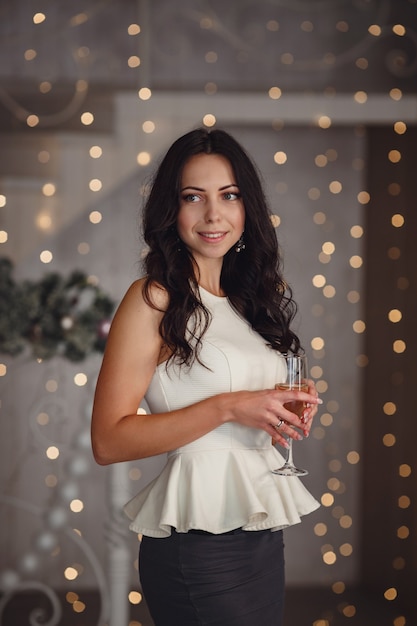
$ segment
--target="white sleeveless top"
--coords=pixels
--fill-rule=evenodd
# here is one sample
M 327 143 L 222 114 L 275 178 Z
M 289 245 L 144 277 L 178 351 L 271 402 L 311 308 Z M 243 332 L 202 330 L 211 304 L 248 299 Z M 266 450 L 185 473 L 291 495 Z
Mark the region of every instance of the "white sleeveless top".
M 125 506 L 125 512 L 132 521 L 129 528 L 135 532 L 154 537 L 170 536 L 172 526 L 179 532 L 198 529 L 217 534 L 240 528 L 249 531 L 269 529 L 278 530 L 299 522 L 300 516 L 314 511 L 319 505 L 297 477 L 283 477 L 272 474 L 271 470 L 283 464 L 283 458 L 271 443 L 271 437 L 265 431 L 227 422 L 191 443 L 169 452 L 166 465 L 158 476 Z M 174 364 L 160 364 L 156 369 L 146 395 L 146 400 L 152 413 L 166 412 L 187 406 L 219 393 L 242 390 L 257 390 L 274 387 L 283 378 L 284 364 L 281 355 L 268 347 L 265 341 L 232 307 L 227 298 L 217 297 L 200 287 L 201 299 L 212 315 L 211 323 L 204 337 L 200 358 L 206 367 L 197 362 L 187 369 Z

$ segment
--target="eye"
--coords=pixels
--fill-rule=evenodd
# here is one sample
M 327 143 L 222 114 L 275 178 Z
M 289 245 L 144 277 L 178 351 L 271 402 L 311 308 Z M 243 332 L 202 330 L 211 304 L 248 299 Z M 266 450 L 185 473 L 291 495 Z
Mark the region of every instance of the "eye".
M 224 199 L 227 200 L 237 200 L 241 198 L 241 194 L 237 192 L 233 192 L 229 191 L 224 193 Z
M 183 201 L 191 203 L 197 202 L 200 200 L 200 196 L 196 194 L 187 194 L 182 197 Z

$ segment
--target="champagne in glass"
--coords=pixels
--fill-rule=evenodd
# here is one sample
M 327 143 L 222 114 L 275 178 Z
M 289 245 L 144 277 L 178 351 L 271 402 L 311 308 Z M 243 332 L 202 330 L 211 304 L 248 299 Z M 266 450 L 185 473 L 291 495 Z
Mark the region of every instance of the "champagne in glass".
M 283 391 L 290 390 L 294 390 L 308 392 L 307 373 L 307 357 L 304 355 L 290 355 L 282 355 L 286 362 L 286 379 L 276 384 L 275 388 Z M 288 444 L 287 457 L 283 466 L 271 471 L 275 474 L 285 476 L 300 476 L 309 474 L 307 470 L 298 468 L 294 465 L 293 459 L 292 438 L 287 438 Z M 303 401 L 296 400 L 291 402 L 285 403 L 284 407 L 299 417 L 301 417 L 306 407 Z

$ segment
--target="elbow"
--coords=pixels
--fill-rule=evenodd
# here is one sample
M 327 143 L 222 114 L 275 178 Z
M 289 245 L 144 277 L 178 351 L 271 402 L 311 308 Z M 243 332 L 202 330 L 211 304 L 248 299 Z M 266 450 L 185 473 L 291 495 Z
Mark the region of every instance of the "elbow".
M 94 459 L 97 464 L 103 466 L 109 465 L 115 462 L 115 459 L 113 458 L 111 446 L 107 446 L 105 443 L 97 441 L 93 436 L 92 438 L 92 450 Z

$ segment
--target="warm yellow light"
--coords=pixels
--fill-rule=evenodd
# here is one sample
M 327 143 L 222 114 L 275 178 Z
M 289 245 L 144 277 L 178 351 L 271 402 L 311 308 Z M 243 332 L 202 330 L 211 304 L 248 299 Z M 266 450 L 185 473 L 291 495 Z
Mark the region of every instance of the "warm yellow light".
M 40 13 L 35 13 L 33 17 L 33 23 L 37 25 L 38 24 L 40 24 L 46 20 L 46 15 L 43 13 L 38 12 Z
M 353 605 L 345 605 L 347 606 L 343 606 L 342 611 L 343 615 L 348 618 L 354 617 L 356 613 L 356 607 Z
M 394 131 L 398 134 L 402 135 L 403 134 L 407 131 L 407 125 L 402 121 L 398 121 L 394 123 Z
M 381 34 L 382 30 L 381 27 L 375 24 L 369 26 L 368 31 L 371 35 L 376 36 L 382 35 Z
M 363 235 L 363 227 L 359 225 L 355 225 L 351 227 L 350 231 L 350 235 L 354 238 L 361 238 Z
M 396 438 L 392 433 L 388 433 L 384 435 L 382 439 L 383 443 L 386 447 L 393 447 L 396 443 Z
M 347 299 L 350 303 L 355 304 L 359 302 L 360 300 L 360 294 L 359 292 L 355 290 L 351 290 L 347 295 Z
M 324 493 L 321 498 L 321 502 L 323 506 L 328 507 L 332 506 L 334 503 L 334 498 L 333 494 L 328 493 Z
M 72 512 L 77 513 L 81 512 L 82 511 L 84 507 L 84 503 L 80 500 L 79 499 L 75 499 L 71 501 L 70 505 L 69 505 Z
M 39 162 L 43 164 L 45 164 L 49 162 L 50 158 L 50 154 L 48 151 L 44 150 L 43 150 L 39 152 L 37 157 Z
M 91 191 L 96 192 L 100 191 L 102 188 L 102 181 L 99 179 L 91 179 L 89 182 L 89 187 Z
M 322 288 L 326 283 L 326 280 L 325 276 L 321 274 L 318 274 L 314 276 L 312 280 L 313 285 L 318 288 Z
M 8 235 L 7 231 L 1 230 L 0 231 L 0 244 L 6 243 L 8 240 Z
M 331 193 L 336 194 L 340 193 L 342 190 L 342 185 L 340 181 L 334 180 L 336 181 L 331 181 L 331 183 L 329 185 L 329 189 Z
M 360 456 L 358 452 L 356 451 L 350 451 L 346 456 L 346 458 L 349 464 L 354 465 L 358 464 L 360 460 Z
M 74 382 L 76 386 L 84 386 L 87 384 L 88 380 L 88 378 L 86 374 L 82 372 L 80 372 L 74 375 Z
M 389 161 L 393 163 L 397 163 L 400 161 L 402 156 L 400 151 L 394 149 L 389 151 L 388 156 Z
M 129 469 L 128 474 L 130 480 L 137 481 L 142 477 L 142 472 L 140 468 L 136 467 L 133 467 Z
M 364 57 L 358 57 L 360 58 L 356 59 L 355 64 L 358 68 L 362 70 L 366 70 L 368 68 L 369 64 L 368 59 L 367 59 Z
M 41 212 L 36 218 L 36 225 L 40 230 L 45 231 L 45 232 L 50 230 L 52 226 L 52 216 L 45 212 Z
M 280 165 L 286 163 L 287 159 L 287 154 L 283 151 L 277 151 L 274 155 L 274 162 Z
M 328 413 L 325 413 L 320 416 L 320 422 L 322 425 L 327 427 L 332 425 L 333 421 L 333 417 L 332 415 Z
M 398 504 L 399 508 L 404 509 L 409 508 L 411 504 L 411 500 L 408 496 L 404 495 L 403 495 L 398 498 Z
M 136 55 L 133 55 L 129 57 L 127 63 L 130 68 L 135 68 L 140 66 L 141 62 L 140 58 Z
M 327 525 L 324 523 L 317 523 L 314 527 L 314 531 L 315 535 L 320 536 L 320 537 L 326 535 L 327 531 Z
M 92 211 L 89 216 L 89 219 L 91 223 L 96 224 L 100 223 L 102 220 L 102 214 L 98 211 Z
M 349 24 L 345 21 L 343 20 L 341 20 L 336 23 L 336 29 L 341 32 L 348 32 L 349 28 Z
M 77 250 L 79 254 L 84 255 L 88 254 L 90 251 L 90 245 L 86 242 L 80 242 L 77 247 Z
M 2 363 L 0 363 L 0 377 L 2 377 L 6 375 L 7 373 L 7 368 L 6 364 Z
M 217 88 L 218 90 L 216 83 L 212 82 L 207 82 L 204 88 L 205 93 L 208 95 L 214 95 L 216 92 L 217 94 Z
M 151 90 L 148 88 L 144 87 L 140 89 L 139 88 L 138 95 L 141 100 L 147 100 L 151 98 L 152 94 Z
M 129 35 L 133 36 L 139 34 L 141 31 L 139 24 L 133 23 L 129 25 L 127 31 Z
M 142 128 L 143 132 L 147 133 L 148 134 L 153 133 L 155 130 L 155 123 L 152 121 L 148 120 L 144 122 L 143 121 Z
M 409 536 L 410 532 L 408 527 L 406 526 L 402 526 L 397 529 L 397 534 L 398 538 L 403 539 L 407 539 Z
M 329 116 L 325 115 L 322 115 L 318 117 L 317 122 L 318 126 L 323 129 L 326 129 L 330 127 L 332 123 L 331 119 Z
M 406 343 L 404 340 L 400 340 L 400 339 L 393 342 L 393 351 L 398 354 L 400 354 L 406 351 Z
M 405 222 L 404 216 L 400 214 L 394 214 L 391 219 L 391 222 L 394 227 L 399 228 L 403 226 Z
M 269 217 L 274 228 L 278 228 L 279 227 L 281 223 L 281 219 L 278 215 L 274 214 Z
M 39 91 L 44 94 L 45 94 L 50 92 L 52 88 L 52 84 L 48 81 L 42 81 L 39 85 Z
M 368 97 L 367 93 L 364 91 L 357 91 L 354 95 L 354 99 L 357 103 L 362 104 L 363 104 L 367 101 Z
M 335 244 L 332 242 L 328 241 L 324 243 L 323 242 L 322 249 L 324 253 L 330 255 L 334 253 L 335 251 Z
M 77 613 L 82 613 L 86 608 L 86 606 L 84 602 L 77 600 L 72 604 L 73 611 Z
M 37 55 L 37 54 L 36 50 L 32 49 L 27 49 L 24 53 L 24 57 L 26 61 L 31 61 L 35 59 Z
M 51 446 L 49 447 L 48 447 L 45 453 L 48 459 L 49 458 L 51 460 L 56 460 L 59 456 L 60 452 L 58 448 L 55 446 Z
M 80 117 L 81 122 L 82 124 L 87 126 L 92 124 L 94 121 L 94 115 L 90 112 L 86 111 L 88 112 L 83 112 Z
M 351 556 L 351 555 L 353 552 L 353 548 L 351 544 L 347 543 L 344 543 L 346 544 L 342 544 L 339 548 L 339 551 L 342 556 Z
M 34 114 L 31 114 L 27 116 L 26 121 L 27 126 L 32 127 L 34 127 L 38 125 L 40 121 L 39 117 L 38 116 Z
M 389 94 L 392 99 L 396 101 L 397 101 L 401 100 L 402 96 L 402 93 L 401 89 L 395 88 L 394 88 L 390 90 Z
M 50 197 L 54 195 L 56 191 L 56 187 L 55 184 L 51 183 L 47 183 L 43 185 L 42 190 L 43 195 Z
M 128 595 L 128 599 L 131 604 L 136 605 L 140 604 L 142 600 L 142 594 L 137 591 L 130 591 Z
M 1 194 L 0 195 L 0 208 L 6 206 L 7 200 L 6 196 Z
M 346 587 L 345 583 L 342 581 L 338 581 L 332 584 L 332 591 L 337 594 L 341 594 L 345 592 Z
M 411 467 L 407 464 L 401 464 L 399 468 L 399 475 L 402 477 L 408 477 L 411 475 L 412 471 Z
M 322 557 L 323 560 L 326 565 L 332 565 L 336 562 L 337 558 L 335 553 L 333 551 L 329 551 L 325 553 L 324 553 Z
M 70 591 L 71 592 L 67 592 L 65 597 L 68 603 L 72 604 L 79 599 L 79 597 L 77 593 Z
M 317 167 L 324 167 L 326 166 L 328 162 L 328 158 L 323 154 L 319 154 L 318 156 L 317 154 L 314 160 Z
M 342 528 L 346 529 L 351 527 L 353 522 L 352 518 L 348 515 L 344 515 L 339 519 L 339 523 Z
M 205 114 L 203 118 L 203 124 L 208 127 L 213 127 L 216 123 L 216 117 L 212 114 Z
M 292 53 L 288 52 L 284 53 L 283 53 L 280 58 L 282 64 L 287 65 L 291 65 L 294 61 L 294 57 Z
M 400 310 L 396 309 L 391 309 L 388 314 L 388 319 L 393 323 L 398 323 L 402 318 L 402 314 Z
M 151 160 L 151 156 L 150 153 L 143 151 L 145 152 L 142 152 L 138 153 L 137 158 L 137 163 L 141 166 L 145 166 L 149 164 Z
M 319 337 L 314 337 L 311 341 L 311 345 L 312 349 L 316 350 L 320 350 L 324 348 L 325 343 L 323 338 Z
M 64 577 L 68 580 L 75 580 L 78 576 L 78 571 L 73 567 L 67 567 L 64 571 Z
M 281 97 L 282 93 L 282 91 L 279 87 L 275 86 L 274 86 L 269 89 L 268 94 L 271 99 L 277 100 Z
M 396 35 L 400 36 L 404 36 L 406 33 L 406 28 L 401 24 L 395 24 L 394 26 L 393 24 L 392 30 Z
M 324 297 L 329 298 L 333 298 L 336 294 L 336 290 L 334 286 L 330 285 L 326 285 L 323 289 L 323 293 Z
M 101 157 L 103 152 L 101 147 L 97 145 L 94 145 L 93 147 L 92 145 L 89 151 L 89 154 L 91 158 L 97 159 Z
M 41 262 L 46 264 L 51 262 L 53 259 L 53 255 L 51 251 L 47 250 L 43 250 L 39 255 Z
M 397 590 L 394 588 L 388 588 L 384 593 L 384 595 L 385 599 L 390 601 L 394 600 L 397 596 Z
M 390 415 L 390 416 L 395 414 L 397 409 L 397 408 L 394 402 L 388 401 L 389 402 L 385 402 L 383 406 L 383 411 L 386 415 Z
M 326 214 L 322 212 L 318 212 L 314 214 L 313 219 L 314 223 L 318 225 L 321 225 L 325 223 L 327 218 L 326 219 Z
M 320 198 L 321 193 L 319 189 L 315 187 L 308 189 L 307 195 L 310 200 L 316 200 Z M 324 216 L 324 220 L 325 222 L 325 218 L 324 213 L 317 213 L 314 217 L 314 221 L 315 221 L 316 216 Z
M 370 199 L 370 194 L 366 191 L 362 191 L 358 193 L 357 198 L 359 203 L 363 205 L 369 203 Z
M 353 255 L 349 260 L 349 264 L 350 264 L 352 268 L 357 269 L 361 267 L 363 263 L 363 258 L 358 255 Z
M 360 334 L 366 331 L 366 325 L 364 321 L 360 320 L 356 320 L 352 325 L 352 327 L 355 333 Z

